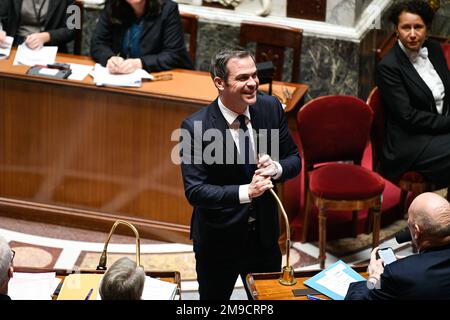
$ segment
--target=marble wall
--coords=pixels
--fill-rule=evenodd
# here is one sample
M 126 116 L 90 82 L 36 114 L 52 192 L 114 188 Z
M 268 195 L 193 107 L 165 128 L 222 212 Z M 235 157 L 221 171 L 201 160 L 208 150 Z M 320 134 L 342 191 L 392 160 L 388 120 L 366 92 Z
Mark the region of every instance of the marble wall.
M 358 67 L 359 63 L 358 52 L 358 44 L 353 42 L 304 36 L 302 44 L 300 82 L 310 84 L 309 98 L 327 94 L 354 94 L 358 88 Z M 197 39 L 197 60 L 195 64 L 195 70 L 208 71 L 211 57 L 218 49 L 228 46 L 238 46 L 239 32 L 239 27 L 228 25 L 200 22 Z M 87 9 L 84 16 L 82 55 L 89 55 L 90 41 L 98 15 L 98 10 Z M 289 81 L 291 72 L 292 58 L 292 52 L 288 49 L 285 56 L 285 68 L 283 80 Z
M 310 87 L 309 94 L 309 98 L 329 94 L 354 94 L 358 89 L 358 67 L 359 63 L 358 52 L 358 44 L 351 42 L 313 37 L 304 37 L 302 42 L 300 80 L 301 83 L 307 83 Z M 198 39 L 196 69 L 204 71 L 208 71 L 211 57 L 218 49 L 228 46 L 237 46 L 239 37 L 239 27 L 234 27 L 208 23 L 200 23 Z M 285 55 L 285 68 L 283 78 L 284 81 L 289 81 L 291 72 L 292 58 L 292 53 L 289 49 Z M 254 48 L 249 47 L 250 51 Z
M 365 100 L 374 84 L 374 73 L 376 66 L 375 51 L 388 32 L 392 31 L 392 27 L 387 20 L 388 8 L 381 15 L 381 30 L 371 30 L 363 38 L 360 43 L 335 39 L 321 38 L 310 35 L 304 35 L 302 44 L 300 77 L 299 82 L 308 84 L 310 87 L 308 99 L 329 94 L 343 94 L 356 95 Z M 215 51 L 226 46 L 238 46 L 239 36 L 239 26 L 200 20 L 197 41 L 197 59 L 195 63 L 195 69 L 203 71 L 208 71 L 211 57 Z M 448 36 L 450 32 L 450 1 L 442 1 L 441 7 L 436 16 L 431 33 Z M 95 26 L 99 11 L 95 9 L 86 9 L 84 17 L 83 46 L 83 55 L 89 55 L 90 39 Z M 329 4 L 335 4 L 335 12 L 347 10 L 348 15 L 342 14 L 347 20 L 351 15 L 351 7 L 356 5 L 357 12 L 353 10 L 353 14 L 359 15 L 358 10 L 362 10 L 369 4 L 371 0 L 329 0 Z M 292 52 L 288 50 L 285 57 L 284 81 L 290 80 L 292 60 Z M 341 13 L 336 16 L 341 20 Z
M 326 22 L 342 26 L 347 26 L 352 27 L 355 23 L 355 0 L 327 0 L 327 7 Z

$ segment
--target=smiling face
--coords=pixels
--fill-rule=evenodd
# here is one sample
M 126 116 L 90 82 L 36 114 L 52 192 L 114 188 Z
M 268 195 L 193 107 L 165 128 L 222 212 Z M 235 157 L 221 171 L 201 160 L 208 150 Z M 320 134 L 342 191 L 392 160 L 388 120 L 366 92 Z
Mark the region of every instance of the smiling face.
M 214 78 L 214 82 L 219 91 L 221 100 L 226 107 L 238 113 L 242 113 L 248 105 L 256 104 L 256 95 L 259 84 L 259 80 L 257 76 L 257 71 L 255 63 L 252 57 L 248 56 L 244 58 L 232 58 L 227 62 L 228 77 L 227 81 L 218 77 Z
M 404 47 L 410 50 L 415 52 L 419 51 L 422 45 L 426 38 L 427 33 L 427 29 L 426 25 L 423 20 L 419 15 L 412 13 L 406 12 L 402 12 L 399 16 L 399 21 L 396 29 L 398 36 Z

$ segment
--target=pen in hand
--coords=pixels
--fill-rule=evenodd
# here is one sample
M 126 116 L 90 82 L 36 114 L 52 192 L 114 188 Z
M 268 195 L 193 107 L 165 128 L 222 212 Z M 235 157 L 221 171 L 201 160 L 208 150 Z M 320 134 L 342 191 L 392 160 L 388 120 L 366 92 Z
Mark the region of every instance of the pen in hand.
M 322 298 L 321 298 L 311 295 L 307 295 L 307 298 L 311 300 L 327 300 Z
M 93 288 L 91 288 L 88 293 L 84 300 L 89 300 L 90 297 L 93 291 Z

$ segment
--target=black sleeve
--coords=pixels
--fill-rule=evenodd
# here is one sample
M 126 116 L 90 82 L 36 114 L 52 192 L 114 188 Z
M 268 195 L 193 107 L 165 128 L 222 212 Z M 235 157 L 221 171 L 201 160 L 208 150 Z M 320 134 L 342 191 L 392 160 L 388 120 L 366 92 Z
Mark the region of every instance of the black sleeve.
M 211 209 L 221 209 L 240 204 L 239 199 L 239 185 L 214 185 L 208 182 L 208 178 L 207 165 L 203 162 L 202 136 L 194 136 L 194 121 L 187 119 L 182 122 L 180 136 L 181 141 L 180 148 L 181 166 L 186 198 L 192 206 L 197 207 Z M 197 139 L 196 143 L 193 139 Z
M 0 26 L 2 26 L 3 31 L 7 32 L 6 31 L 6 28 L 8 15 L 8 11 L 10 3 L 10 1 L 8 0 L 2 0 L 4 1 L 0 1 Z
M 46 30 L 50 35 L 50 41 L 47 45 L 56 45 L 65 44 L 73 40 L 75 34 L 75 30 L 69 29 L 66 24 L 72 12 L 71 11 L 67 12 L 67 8 L 71 5 L 74 5 L 74 0 L 63 0 L 58 4 L 62 7 L 56 12 L 57 16 L 56 19 L 58 20 L 56 24 L 56 28 L 48 30 Z
M 112 47 L 113 28 L 111 24 L 108 19 L 106 9 L 103 9 L 100 14 L 97 24 L 92 37 L 91 44 L 91 55 L 95 61 L 105 66 L 109 58 L 117 54 L 113 52 Z
M 172 69 L 177 67 L 181 68 L 192 69 L 192 64 L 190 60 L 185 46 L 183 29 L 177 3 L 169 6 L 166 2 L 167 11 L 168 9 L 167 16 L 162 17 L 163 21 L 161 30 L 162 36 L 162 50 L 156 54 L 143 55 L 141 59 L 143 63 L 143 68 L 151 72 L 155 72 L 159 71 Z
M 301 160 L 299 154 L 298 149 L 292 138 L 291 134 L 289 130 L 285 113 L 282 107 L 280 101 L 276 98 L 272 98 L 276 101 L 277 107 L 278 116 L 280 120 L 279 129 L 279 135 L 280 157 L 279 162 L 282 168 L 282 174 L 277 182 L 283 182 L 288 179 L 290 179 L 298 175 L 301 169 Z
M 377 75 L 378 84 L 383 103 L 386 109 L 396 122 L 397 122 L 404 128 L 409 131 L 420 133 L 437 134 L 450 132 L 450 117 L 445 116 L 431 112 L 432 101 L 429 106 L 423 106 L 422 110 L 413 107 L 413 101 L 410 100 L 410 96 L 405 86 L 400 70 L 398 66 L 391 66 L 387 64 L 379 64 Z M 423 111 L 428 109 L 431 111 Z

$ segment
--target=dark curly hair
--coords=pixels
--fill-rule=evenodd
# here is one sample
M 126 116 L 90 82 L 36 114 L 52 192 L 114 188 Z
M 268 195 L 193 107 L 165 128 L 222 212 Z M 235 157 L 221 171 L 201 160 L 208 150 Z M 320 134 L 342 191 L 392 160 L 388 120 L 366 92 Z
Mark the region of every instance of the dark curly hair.
M 136 19 L 135 14 L 131 6 L 124 0 L 107 0 L 105 4 L 106 9 L 110 22 L 115 25 L 130 25 Z M 161 11 L 161 7 L 164 0 L 146 0 L 144 16 L 153 16 L 158 15 Z
M 434 16 L 434 12 L 430 5 L 426 1 L 418 0 L 408 0 L 410 1 L 405 1 L 395 4 L 391 10 L 389 17 L 389 19 L 396 27 L 399 22 L 399 17 L 402 12 L 406 12 L 415 14 L 419 15 L 427 26 L 430 26 L 433 20 Z

